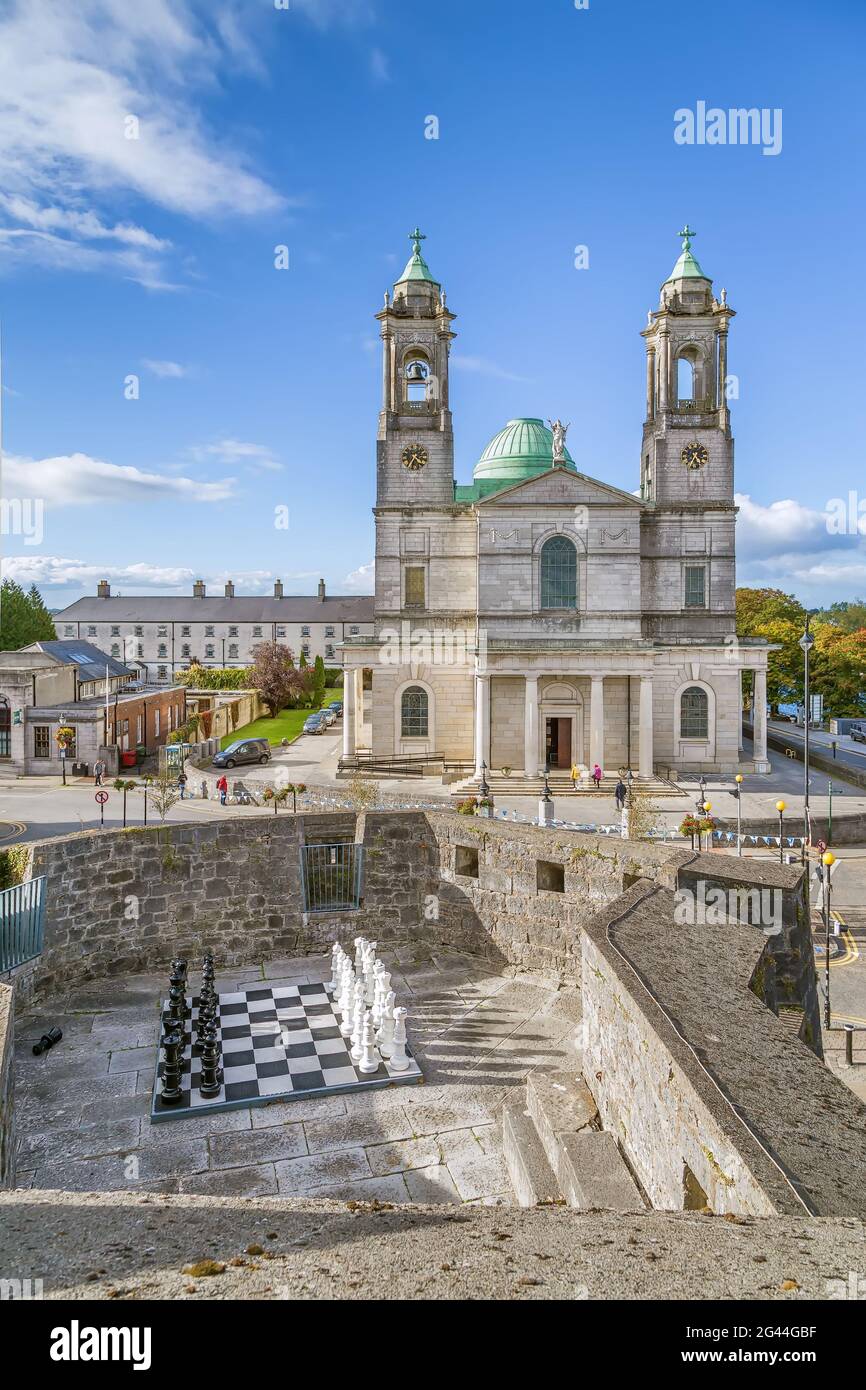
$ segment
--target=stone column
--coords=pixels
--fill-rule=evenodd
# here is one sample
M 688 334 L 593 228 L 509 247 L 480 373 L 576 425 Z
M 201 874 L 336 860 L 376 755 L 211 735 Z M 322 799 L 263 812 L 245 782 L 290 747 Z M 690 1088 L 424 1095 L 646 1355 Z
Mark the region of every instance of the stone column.
M 727 409 L 727 404 L 725 390 L 727 371 L 727 329 L 719 331 L 718 337 L 718 376 L 716 405 L 718 409 Z
M 489 706 L 490 692 L 489 675 L 476 675 L 475 688 L 475 776 L 481 776 L 481 762 L 486 762 L 489 768 L 490 742 L 490 710 Z
M 639 762 L 638 773 L 641 778 L 653 776 L 653 685 L 652 676 L 642 675 L 640 679 L 639 714 Z
M 651 421 L 654 417 L 654 410 L 655 394 L 654 387 L 655 359 L 656 355 L 654 346 L 648 346 L 647 351 L 647 378 L 646 382 L 647 400 L 647 419 Z
M 344 674 L 343 725 L 343 740 L 342 753 L 344 758 L 351 758 L 355 752 L 355 709 L 354 670 L 346 670 Z
M 590 748 L 589 752 L 590 772 L 596 763 L 604 772 L 604 689 L 603 685 L 604 677 L 600 675 L 592 675 L 591 680 L 590 719 Z
M 354 706 L 354 734 L 356 747 L 363 737 L 362 730 L 364 719 L 363 690 L 363 668 L 355 668 L 352 673 L 353 677 L 352 686 L 352 695 Z
M 664 412 L 669 406 L 669 335 L 666 330 L 662 330 L 659 335 L 659 409 Z
M 524 739 L 524 776 L 531 779 L 537 776 L 539 760 L 538 744 L 539 740 L 538 719 L 538 675 L 526 675 L 525 680 L 525 716 Z
M 738 748 L 739 752 L 743 750 L 743 734 L 742 730 L 743 724 L 743 671 L 741 667 L 738 673 L 738 707 L 737 716 Z
M 769 772 L 770 766 L 767 757 L 766 681 L 766 667 L 760 667 L 753 671 L 753 753 L 756 771 Z
M 383 410 L 391 410 L 391 355 L 392 335 L 386 331 L 382 338 L 383 380 Z

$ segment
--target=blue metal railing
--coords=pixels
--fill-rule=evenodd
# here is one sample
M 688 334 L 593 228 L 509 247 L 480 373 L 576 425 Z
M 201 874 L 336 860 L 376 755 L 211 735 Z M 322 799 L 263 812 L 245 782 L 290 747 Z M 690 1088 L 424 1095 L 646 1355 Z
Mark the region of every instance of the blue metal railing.
M 43 938 L 45 891 L 45 877 L 39 877 L 0 891 L 0 972 L 8 971 L 38 956 L 43 951 Z
M 312 912 L 354 910 L 359 908 L 362 890 L 363 846 L 350 842 L 345 843 L 301 846 L 301 871 L 305 910 Z

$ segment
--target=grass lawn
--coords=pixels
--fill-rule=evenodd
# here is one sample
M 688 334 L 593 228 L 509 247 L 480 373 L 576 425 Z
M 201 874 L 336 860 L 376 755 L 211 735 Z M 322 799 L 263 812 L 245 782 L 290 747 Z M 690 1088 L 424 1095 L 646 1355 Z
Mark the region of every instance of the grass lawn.
M 272 747 L 279 746 L 284 737 L 292 741 L 300 735 L 305 721 L 314 710 L 308 708 L 283 710 L 274 719 L 263 717 L 223 737 L 220 745 L 223 750 L 230 744 L 245 738 L 262 738 L 267 737 Z M 342 699 L 342 688 L 326 689 L 322 701 L 324 707 L 334 700 Z

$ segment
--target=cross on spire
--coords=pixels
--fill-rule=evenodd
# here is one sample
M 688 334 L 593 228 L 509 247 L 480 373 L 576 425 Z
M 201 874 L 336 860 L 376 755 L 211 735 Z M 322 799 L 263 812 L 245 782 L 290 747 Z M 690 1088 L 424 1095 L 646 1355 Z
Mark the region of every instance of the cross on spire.
M 686 221 L 685 227 L 677 234 L 683 238 L 682 249 L 685 252 L 689 252 L 691 245 L 691 240 L 697 233 L 689 225 Z
M 409 239 L 413 241 L 413 252 L 417 255 L 421 255 L 421 248 L 420 244 L 422 240 L 427 239 L 425 234 L 422 233 L 416 224 L 415 230 L 409 234 Z

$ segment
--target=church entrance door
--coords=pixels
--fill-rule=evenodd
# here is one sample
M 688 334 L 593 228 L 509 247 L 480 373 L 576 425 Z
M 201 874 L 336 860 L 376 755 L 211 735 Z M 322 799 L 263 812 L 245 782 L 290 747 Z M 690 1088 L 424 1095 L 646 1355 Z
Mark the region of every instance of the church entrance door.
M 551 768 L 570 770 L 572 755 L 572 718 L 558 717 L 551 717 L 546 719 L 546 758 L 547 766 Z

